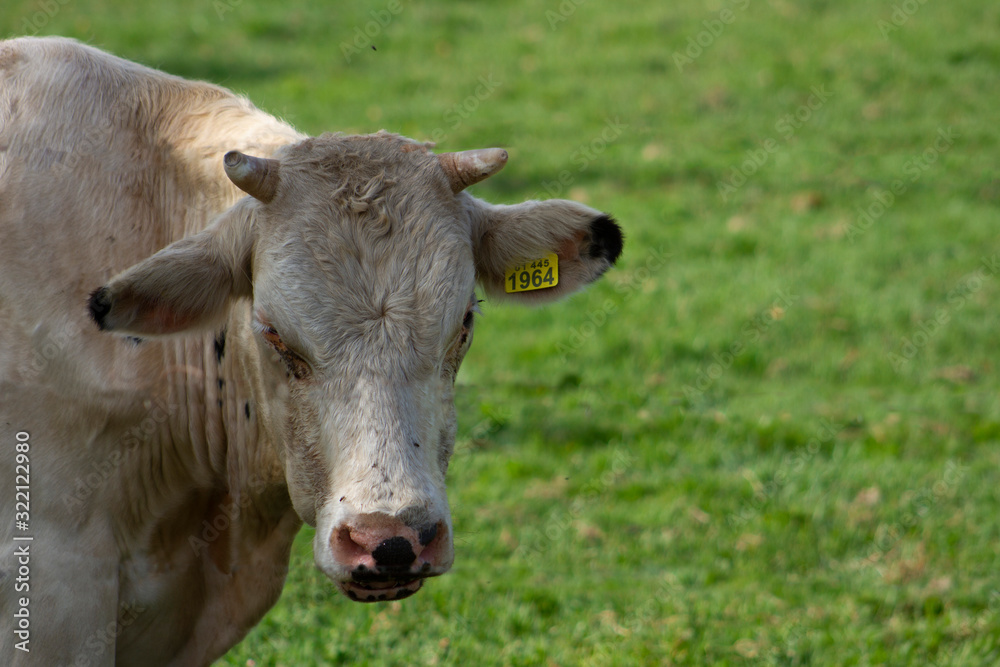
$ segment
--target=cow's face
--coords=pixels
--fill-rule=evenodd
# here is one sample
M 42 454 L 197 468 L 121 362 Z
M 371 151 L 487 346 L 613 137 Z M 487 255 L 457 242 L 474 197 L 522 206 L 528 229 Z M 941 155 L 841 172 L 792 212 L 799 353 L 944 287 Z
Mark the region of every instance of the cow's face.
M 102 328 L 146 336 L 219 325 L 234 299 L 252 300 L 251 319 L 262 375 L 282 376 L 288 393 L 263 426 L 282 451 L 290 497 L 301 519 L 317 527 L 314 549 L 317 564 L 353 600 L 402 599 L 419 589 L 423 578 L 445 572 L 453 561 L 452 530 L 444 481 L 456 434 L 453 388 L 455 376 L 472 340 L 477 282 L 491 295 L 504 295 L 507 268 L 551 254 L 558 257 L 558 282 L 551 287 L 508 295 L 515 299 L 535 301 L 560 298 L 600 276 L 615 261 L 623 245 L 619 228 L 602 213 L 568 201 L 530 202 L 516 206 L 491 206 L 468 195 L 463 188 L 497 171 L 507 158 L 501 149 L 437 155 L 411 140 L 382 133 L 364 137 L 323 136 L 286 147 L 268 161 L 234 152 L 226 155 L 226 173 L 248 195 L 203 232 L 175 243 L 117 277 L 91 297 L 91 312 Z

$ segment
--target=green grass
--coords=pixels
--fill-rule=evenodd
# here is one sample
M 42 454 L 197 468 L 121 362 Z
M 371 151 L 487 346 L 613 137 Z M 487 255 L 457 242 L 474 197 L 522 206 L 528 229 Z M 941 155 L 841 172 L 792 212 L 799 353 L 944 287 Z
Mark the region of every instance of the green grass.
M 1000 255 L 998 141 L 1000 6 L 984 2 L 617 2 L 400 3 L 400 11 L 347 61 L 342 46 L 390 3 L 134 2 L 70 0 L 39 31 L 71 35 L 173 73 L 223 83 L 307 132 L 391 130 L 437 142 L 443 151 L 502 145 L 512 154 L 505 171 L 474 189 L 496 203 L 562 194 L 614 213 L 629 234 L 624 257 L 603 282 L 565 303 L 537 311 L 487 304 L 459 381 L 459 446 L 449 476 L 458 555 L 453 571 L 405 602 L 360 606 L 340 597 L 312 564 L 309 529 L 298 541 L 281 603 L 222 662 L 229 665 L 990 665 L 1000 663 L 1000 387 L 996 369 L 1000 276 L 981 260 Z M 17 33 L 45 1 L 7 0 L 0 33 Z M 707 44 L 690 63 L 680 59 L 690 40 Z M 721 191 L 747 159 L 745 184 Z

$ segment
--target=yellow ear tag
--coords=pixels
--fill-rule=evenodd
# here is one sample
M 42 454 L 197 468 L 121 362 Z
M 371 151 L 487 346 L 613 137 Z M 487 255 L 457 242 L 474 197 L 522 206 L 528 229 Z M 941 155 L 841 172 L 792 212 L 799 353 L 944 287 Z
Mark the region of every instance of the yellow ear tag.
M 505 293 L 523 292 L 554 287 L 558 284 L 559 275 L 558 266 L 558 256 L 553 252 L 540 259 L 525 262 L 506 271 L 505 276 Z

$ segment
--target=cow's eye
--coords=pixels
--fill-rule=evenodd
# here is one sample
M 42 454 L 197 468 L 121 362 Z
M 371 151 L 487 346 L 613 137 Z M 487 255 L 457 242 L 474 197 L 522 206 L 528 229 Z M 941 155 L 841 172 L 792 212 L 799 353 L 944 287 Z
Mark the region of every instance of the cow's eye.
M 475 301 L 468 306 L 463 320 L 461 329 L 454 345 L 454 349 L 459 350 L 463 349 L 469 341 L 472 331 L 475 313 L 480 312 L 478 305 L 481 302 Z
M 273 326 L 259 322 L 255 322 L 257 330 L 272 349 L 276 351 L 285 364 L 290 374 L 294 375 L 297 379 L 301 379 L 305 377 L 309 374 L 309 367 L 302 357 L 289 349 Z
M 283 342 L 277 331 L 272 326 L 266 325 L 261 325 L 260 330 L 261 335 L 268 343 L 274 347 L 279 346 L 283 346 Z
M 477 300 L 470 303 L 463 320 L 463 329 L 471 329 L 474 321 L 474 317 L 475 313 L 481 313 L 479 305 L 483 300 Z

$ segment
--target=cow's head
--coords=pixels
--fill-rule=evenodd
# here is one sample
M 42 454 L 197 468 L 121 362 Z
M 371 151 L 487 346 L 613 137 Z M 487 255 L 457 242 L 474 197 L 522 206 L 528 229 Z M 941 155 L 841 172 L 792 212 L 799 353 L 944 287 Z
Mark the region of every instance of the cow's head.
M 220 216 L 208 229 L 173 244 L 122 273 L 91 296 L 90 311 L 101 328 L 138 336 L 162 335 L 219 326 L 229 316 L 232 302 L 248 299 L 261 364 L 282 375 L 290 390 L 271 424 L 282 451 L 290 497 L 302 520 L 317 527 L 314 547 L 316 563 L 353 600 L 398 599 L 416 592 L 424 577 L 445 573 L 453 561 L 452 531 L 444 479 L 457 433 L 452 384 L 472 340 L 477 282 L 487 294 L 530 303 L 558 299 L 596 279 L 615 262 L 622 248 L 621 230 L 606 214 L 563 199 L 496 207 L 470 196 L 464 188 L 500 170 L 508 156 L 500 149 L 434 155 L 422 144 L 383 132 L 371 136 L 324 136 L 281 148 L 273 159 L 261 159 L 234 152 L 225 155 L 226 174 L 248 196 Z M 505 294 L 508 268 L 551 254 L 558 257 L 558 283 L 542 289 Z

